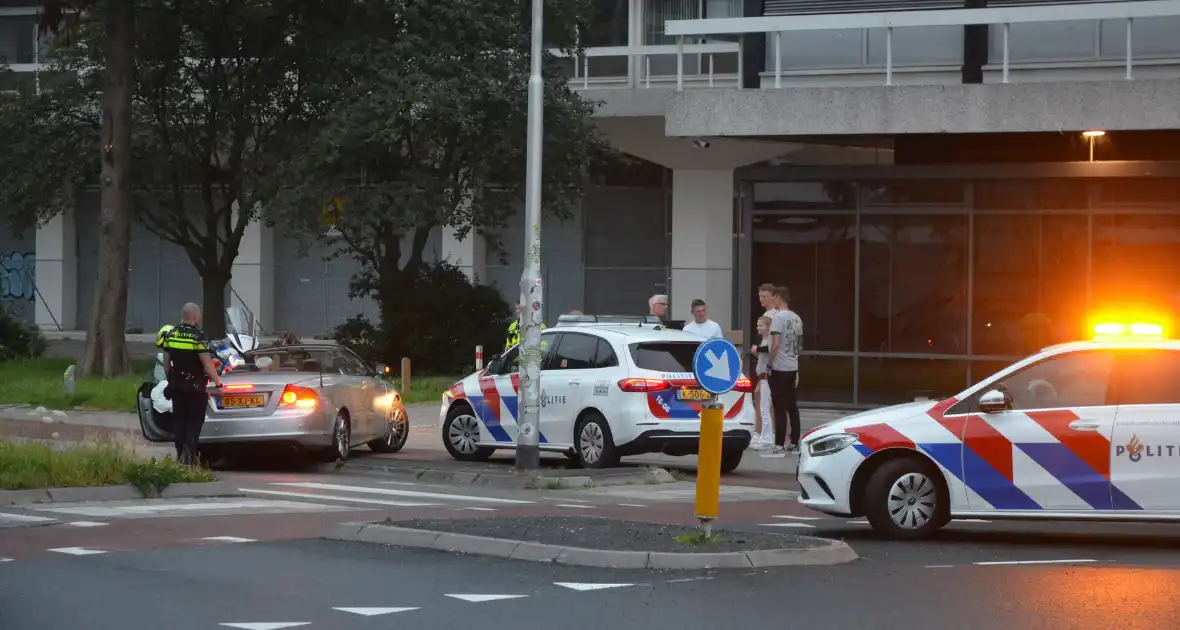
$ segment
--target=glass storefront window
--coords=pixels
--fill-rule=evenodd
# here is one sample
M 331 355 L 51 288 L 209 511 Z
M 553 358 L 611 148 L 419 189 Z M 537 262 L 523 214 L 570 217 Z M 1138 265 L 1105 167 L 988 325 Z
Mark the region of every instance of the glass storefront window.
M 757 286 L 767 282 L 786 287 L 790 290 L 789 305 L 804 321 L 803 349 L 808 350 L 852 351 L 854 329 L 855 215 L 772 216 L 761 215 L 754 217 L 753 246 L 753 269 L 758 270 L 752 277 L 751 329 L 764 311 L 757 301 Z
M 1180 302 L 1180 236 L 1180 216 L 1173 214 L 1102 214 L 1093 216 L 1092 279 L 1092 305 L 1097 310 L 1127 306 L 1157 310 L 1175 319 Z
M 972 354 L 1003 356 L 1023 356 L 1049 345 L 1079 339 L 1084 334 L 1086 306 L 1087 217 L 1080 215 L 978 215 L 974 219 L 974 275 L 972 317 Z
M 787 212 L 805 210 L 842 210 L 855 211 L 857 207 L 855 184 L 848 182 L 776 182 L 772 183 L 757 183 L 753 185 L 754 211 L 780 211 Z
M 949 180 L 907 180 L 884 182 L 866 182 L 862 184 L 865 194 L 865 204 L 869 206 L 895 206 L 899 205 L 914 206 L 955 206 L 962 205 L 965 199 L 965 181 L 950 178 Z
M 871 358 L 861 357 L 860 362 L 860 379 L 859 404 L 884 405 L 910 402 L 920 397 L 937 398 L 949 397 L 963 391 L 967 385 L 967 362 L 942 359 L 913 359 Z M 807 373 L 801 369 L 801 394 L 809 393 L 806 386 Z
M 962 215 L 863 215 L 861 219 L 860 242 L 860 348 L 862 352 L 885 353 L 891 352 L 945 354 L 962 354 L 966 352 L 966 319 L 967 217 Z
M 803 355 L 800 359 L 800 399 L 810 402 L 835 403 L 851 403 L 853 399 L 853 359 L 849 357 L 842 357 Z

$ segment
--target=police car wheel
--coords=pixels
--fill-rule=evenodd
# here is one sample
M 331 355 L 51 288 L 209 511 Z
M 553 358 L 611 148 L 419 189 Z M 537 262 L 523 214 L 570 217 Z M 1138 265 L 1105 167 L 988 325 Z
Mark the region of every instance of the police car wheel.
M 583 417 L 575 427 L 574 437 L 575 441 L 574 445 L 579 464 L 582 468 L 591 469 L 609 468 L 617 465 L 619 460 L 608 423 L 601 415 L 593 412 Z
M 449 454 L 455 459 L 461 461 L 486 461 L 495 452 L 493 448 L 479 446 L 480 434 L 480 424 L 471 408 L 464 404 L 456 404 L 449 410 L 442 428 L 442 436 L 444 445 Z
M 938 470 L 927 462 L 915 457 L 907 457 L 886 462 L 873 473 L 865 487 L 863 499 L 866 518 L 875 530 L 888 537 L 899 540 L 915 540 L 927 537 L 946 523 L 946 515 L 949 510 L 949 496 Z
M 380 453 L 395 453 L 401 450 L 407 442 L 409 430 L 409 424 L 408 419 L 402 411 L 398 410 L 392 412 L 388 417 L 384 435 L 367 443 L 371 450 Z

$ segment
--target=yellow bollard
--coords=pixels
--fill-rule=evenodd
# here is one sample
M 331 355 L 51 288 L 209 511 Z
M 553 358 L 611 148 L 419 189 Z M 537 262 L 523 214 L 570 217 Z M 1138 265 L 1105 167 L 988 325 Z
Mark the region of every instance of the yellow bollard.
M 715 398 L 703 405 L 700 417 L 700 429 L 696 491 L 696 517 L 704 524 L 706 538 L 711 536 L 711 522 L 719 516 L 719 494 L 723 425 L 723 405 Z

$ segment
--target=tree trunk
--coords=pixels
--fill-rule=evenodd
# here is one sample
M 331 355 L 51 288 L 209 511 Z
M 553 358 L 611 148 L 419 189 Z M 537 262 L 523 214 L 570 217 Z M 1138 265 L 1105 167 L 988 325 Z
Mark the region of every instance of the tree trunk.
M 224 337 L 226 324 L 224 310 L 226 306 L 226 288 L 231 276 L 218 269 L 213 270 L 207 269 L 202 273 L 203 292 L 201 308 L 202 312 L 202 328 L 211 340 Z
M 106 4 L 105 26 L 106 34 L 106 68 L 101 147 L 101 203 L 99 265 L 97 281 L 87 334 L 87 344 L 79 370 L 81 376 L 101 374 L 107 378 L 130 372 L 130 362 L 126 347 L 126 328 L 132 209 L 132 189 L 131 176 L 132 99 L 134 87 L 134 0 L 109 0 Z

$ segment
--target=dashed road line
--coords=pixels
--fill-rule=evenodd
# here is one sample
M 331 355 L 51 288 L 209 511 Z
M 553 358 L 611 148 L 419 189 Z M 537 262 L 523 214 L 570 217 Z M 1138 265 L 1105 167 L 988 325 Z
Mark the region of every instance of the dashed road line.
M 53 518 L 9 513 L 0 513 L 0 523 L 4 522 L 23 523 L 42 523 L 53 522 L 57 520 Z
M 491 512 L 498 511 L 498 508 L 493 508 L 470 506 L 464 506 L 466 507 L 456 508 L 457 510 L 470 511 L 476 511 Z
M 532 501 L 488 497 L 391 489 L 312 482 L 293 482 L 289 483 L 275 483 L 270 485 L 318 490 L 352 492 L 364 494 L 373 494 L 411 497 L 427 499 L 436 499 L 485 503 L 523 505 L 536 503 Z
M 1066 559 L 1062 560 L 1032 560 L 1010 561 L 995 561 L 979 562 L 971 563 L 977 566 L 994 566 L 1017 565 L 1065 564 L 1071 564 L 1094 563 L 1098 561 L 1094 559 Z
M 812 529 L 817 526 L 805 523 L 786 522 L 788 523 L 763 523 L 758 526 L 765 527 L 794 528 L 808 528 Z
M 772 515 L 771 518 L 782 519 L 786 519 L 804 521 L 825 520 L 823 517 L 807 516 L 779 515 Z
M 65 547 L 63 548 L 54 548 L 48 549 L 48 551 L 58 553 L 77 556 L 98 555 L 108 553 L 103 550 L 92 549 L 80 547 Z
M 570 508 L 581 509 L 595 509 L 596 506 L 590 505 L 574 504 L 570 504 L 557 504 L 556 507 Z
M 249 494 L 256 494 L 297 498 L 314 499 L 328 501 L 347 502 L 371 505 L 382 505 L 394 507 L 429 507 L 441 505 L 437 503 L 428 503 L 386 500 L 361 497 L 342 496 L 300 492 L 239 488 L 239 491 Z
M 104 522 L 88 521 L 69 521 L 63 524 L 69 526 L 82 528 L 103 527 L 110 525 Z
M 622 503 L 618 504 L 621 507 L 648 507 L 644 504 Z
M 216 536 L 212 537 L 204 537 L 200 539 L 204 541 L 234 543 L 244 543 L 257 542 L 257 540 L 253 539 L 228 536 Z

